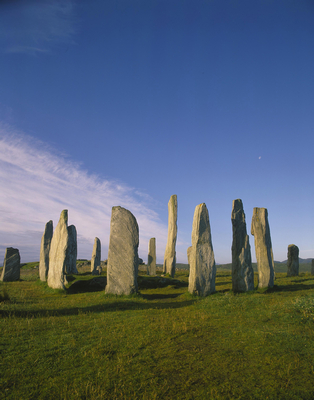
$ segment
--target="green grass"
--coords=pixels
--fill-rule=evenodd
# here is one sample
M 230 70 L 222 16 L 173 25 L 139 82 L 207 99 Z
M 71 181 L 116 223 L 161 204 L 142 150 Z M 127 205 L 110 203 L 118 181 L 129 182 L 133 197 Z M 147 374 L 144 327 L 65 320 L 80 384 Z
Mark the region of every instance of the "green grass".
M 6 294 L 0 303 L 1 326 L 0 345 L 1 353 L 0 398 L 9 399 L 314 399 L 314 277 L 306 273 L 287 278 L 285 273 L 277 273 L 274 289 L 260 289 L 250 293 L 236 294 L 231 293 L 231 271 L 219 269 L 216 280 L 216 293 L 205 298 L 194 297 L 187 292 L 188 271 L 179 270 L 174 279 L 159 276 L 147 277 L 142 270 L 138 280 L 140 293 L 132 296 L 105 295 L 104 290 L 106 279 L 105 274 L 95 277 L 86 272 L 69 277 L 67 292 L 53 290 L 37 279 L 38 269 L 25 267 L 21 268 L 21 281 L 1 283 L 0 292 Z

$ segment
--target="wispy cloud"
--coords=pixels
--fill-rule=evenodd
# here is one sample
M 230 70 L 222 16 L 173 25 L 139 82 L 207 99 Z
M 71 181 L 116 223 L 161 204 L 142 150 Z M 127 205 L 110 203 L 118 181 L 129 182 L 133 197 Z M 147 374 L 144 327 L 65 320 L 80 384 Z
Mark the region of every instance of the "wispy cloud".
M 14 53 L 27 53 L 33 55 L 50 52 L 54 44 L 74 44 L 73 37 L 76 32 L 77 20 L 75 2 L 70 0 L 42 0 L 40 1 L 30 0 L 6 2 L 0 6 L 0 35 L 4 40 L 4 44 L 5 52 Z
M 99 237 L 102 243 L 102 259 L 106 258 L 109 242 L 111 210 L 112 206 L 120 205 L 131 211 L 137 219 L 140 231 L 140 244 L 139 255 L 145 260 L 147 256 L 148 242 L 151 237 L 156 237 L 158 262 L 162 262 L 167 238 L 167 227 L 160 220 L 158 215 L 151 207 L 149 197 L 145 196 L 124 184 L 102 179 L 85 171 L 80 165 L 61 156 L 45 144 L 31 137 L 16 131 L 7 125 L 0 125 L 0 256 L 3 257 L 5 248 L 10 246 L 19 248 L 23 261 L 35 260 L 39 258 L 40 241 L 46 222 L 52 219 L 55 227 L 59 219 L 60 213 L 63 209 L 69 209 L 69 223 L 76 226 L 78 234 L 78 258 L 90 258 L 95 236 Z

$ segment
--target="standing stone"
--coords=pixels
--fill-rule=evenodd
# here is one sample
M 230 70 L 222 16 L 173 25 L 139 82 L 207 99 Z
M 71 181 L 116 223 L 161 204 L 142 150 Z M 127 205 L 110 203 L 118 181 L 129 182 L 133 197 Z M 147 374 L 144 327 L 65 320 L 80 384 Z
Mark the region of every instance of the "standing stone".
M 296 245 L 292 244 L 288 246 L 288 251 L 287 270 L 287 276 L 298 276 L 299 274 L 299 249 Z
M 192 246 L 190 246 L 189 248 L 188 246 L 187 253 L 188 263 L 190 267 L 190 257 L 192 249 Z
M 195 207 L 192 232 L 192 247 L 189 256 L 190 269 L 188 289 L 190 293 L 202 296 L 206 296 L 215 291 L 215 284 L 216 268 L 211 238 L 211 234 L 208 211 L 205 202 Z
M 258 288 L 269 287 L 273 287 L 274 283 L 274 265 L 270 231 L 268 220 L 268 212 L 266 208 L 253 208 L 253 214 L 251 228 L 251 234 L 254 236 L 255 248 L 259 280 Z
M 139 231 L 136 219 L 131 212 L 119 206 L 112 207 L 109 245 L 107 271 L 107 280 L 106 293 L 110 293 L 120 295 L 128 295 L 137 292 L 138 288 L 137 284 L 138 266 L 138 257 Z
M 6 248 L 4 260 L 3 268 L 0 280 L 3 281 L 16 281 L 20 279 L 20 257 L 19 250 L 15 248 L 9 247 L 10 248 Z
M 76 267 L 77 257 L 77 233 L 76 229 L 74 225 L 71 225 L 67 228 L 68 232 L 68 242 L 66 258 L 66 263 L 65 272 L 68 274 L 78 274 L 77 265 Z
M 68 210 L 62 210 L 59 221 L 52 238 L 49 257 L 49 262 L 48 281 L 47 279 L 48 286 L 54 289 L 65 289 L 65 285 L 68 283 L 64 275 L 65 271 L 66 260 L 68 241 L 68 231 L 67 227 L 68 217 Z
M 311 274 L 314 275 L 314 259 L 312 259 L 311 270 Z
M 149 242 L 148 258 L 147 267 L 147 275 L 156 275 L 156 240 L 155 238 L 151 238 Z
M 167 242 L 164 259 L 163 270 L 164 273 L 169 273 L 171 277 L 174 277 L 176 264 L 176 252 L 175 247 L 176 249 L 177 229 L 177 195 L 171 195 L 168 205 L 168 235 Z
M 235 292 L 246 292 L 244 291 L 254 290 L 254 272 L 252 267 L 251 254 L 251 250 L 249 242 L 249 237 L 247 234 L 245 215 L 243 208 L 243 204 L 241 199 L 233 200 L 233 204 L 231 217 L 233 233 L 232 252 L 232 290 Z
M 46 281 L 48 276 L 49 264 L 49 254 L 51 245 L 51 241 L 53 236 L 53 222 L 51 219 L 50 221 L 46 223 L 44 232 L 41 241 L 40 253 L 39 270 L 39 276 L 41 281 Z
M 101 254 L 101 243 L 99 239 L 99 238 L 96 237 L 94 241 L 93 252 L 92 251 L 91 264 L 91 271 L 93 275 L 98 275 L 100 274 Z

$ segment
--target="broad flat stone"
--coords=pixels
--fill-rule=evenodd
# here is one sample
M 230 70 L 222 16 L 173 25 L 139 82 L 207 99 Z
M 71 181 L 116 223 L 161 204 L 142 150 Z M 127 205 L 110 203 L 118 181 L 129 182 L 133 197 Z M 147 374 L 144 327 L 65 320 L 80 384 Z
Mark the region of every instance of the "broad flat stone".
M 177 229 L 177 195 L 172 195 L 168 203 L 168 235 L 167 242 L 164 259 L 163 270 L 164 273 L 168 273 L 172 277 L 174 277 L 176 265 L 176 251 Z
M 288 246 L 288 251 L 287 270 L 287 276 L 298 276 L 299 274 L 299 249 L 296 245 L 292 244 Z
M 253 208 L 253 214 L 251 228 L 251 234 L 254 236 L 255 248 L 259 280 L 258 288 L 269 287 L 273 287 L 274 283 L 274 266 L 272 246 L 271 240 L 270 231 L 268 220 L 268 212 L 266 208 Z
M 189 256 L 190 270 L 188 292 L 201 296 L 207 296 L 215 291 L 215 286 L 216 268 L 213 249 L 212 245 L 211 234 L 208 211 L 205 202 L 195 207 L 192 231 L 192 244 Z
M 155 238 L 151 238 L 149 242 L 148 256 L 147 269 L 147 275 L 156 275 L 156 240 Z
M 94 241 L 92 256 L 91 261 L 91 271 L 93 275 L 98 275 L 100 274 L 102 269 L 101 268 L 100 266 L 101 262 L 101 243 L 99 239 L 99 238 L 96 237 Z
M 137 292 L 138 288 L 137 284 L 138 266 L 138 257 L 139 231 L 136 219 L 131 212 L 119 206 L 112 208 L 109 245 L 108 257 L 106 293 L 110 293 L 120 295 L 128 295 Z
M 46 223 L 44 232 L 41 241 L 40 253 L 39 270 L 39 276 L 41 281 L 46 281 L 48 276 L 49 264 L 49 254 L 51 245 L 51 241 L 53 236 L 53 222 L 51 219 L 50 221 Z
M 254 272 L 252 267 L 251 254 L 251 250 L 249 242 L 249 237 L 247 234 L 245 215 L 243 208 L 243 204 L 241 199 L 237 199 L 233 201 L 232 213 L 231 217 L 233 233 L 232 252 L 232 290 L 235 292 L 242 292 L 254 290 Z
M 75 225 L 71 225 L 67 228 L 68 232 L 68 242 L 66 258 L 66 265 L 65 270 L 67 274 L 78 274 L 77 265 L 76 266 L 77 258 L 77 233 Z
M 65 286 L 67 283 L 65 276 L 64 277 L 66 260 L 68 241 L 68 231 L 67 227 L 68 217 L 68 210 L 62 210 L 59 221 L 52 238 L 49 256 L 49 262 L 48 281 L 47 279 L 48 286 L 54 289 L 65 289 Z
M 19 250 L 15 248 L 9 247 L 10 248 L 6 248 L 3 266 L 2 272 L 0 280 L 3 281 L 16 281 L 20 279 L 20 257 Z

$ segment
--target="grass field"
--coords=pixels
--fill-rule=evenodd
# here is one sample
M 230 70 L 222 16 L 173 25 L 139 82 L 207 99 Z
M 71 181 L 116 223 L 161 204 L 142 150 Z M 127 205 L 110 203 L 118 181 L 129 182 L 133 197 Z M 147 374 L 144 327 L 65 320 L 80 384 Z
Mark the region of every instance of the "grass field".
M 216 281 L 216 293 L 205 298 L 194 297 L 187 293 L 188 271 L 183 269 L 177 272 L 175 279 L 160 277 L 147 277 L 142 270 L 139 279 L 140 294 L 128 297 L 105 295 L 104 290 L 106 282 L 105 270 L 100 277 L 91 276 L 87 268 L 79 268 L 80 275 L 70 276 L 67 292 L 53 290 L 38 280 L 38 262 L 22 266 L 20 282 L 0 283 L 1 334 L 0 339 L 1 358 L 0 383 L 0 399 L 7 399 L 310 399 L 314 397 L 314 276 L 302 271 L 299 277 L 286 278 L 286 273 L 276 272 L 275 288 L 234 295 L 231 291 L 231 272 L 223 266 L 218 270 Z

